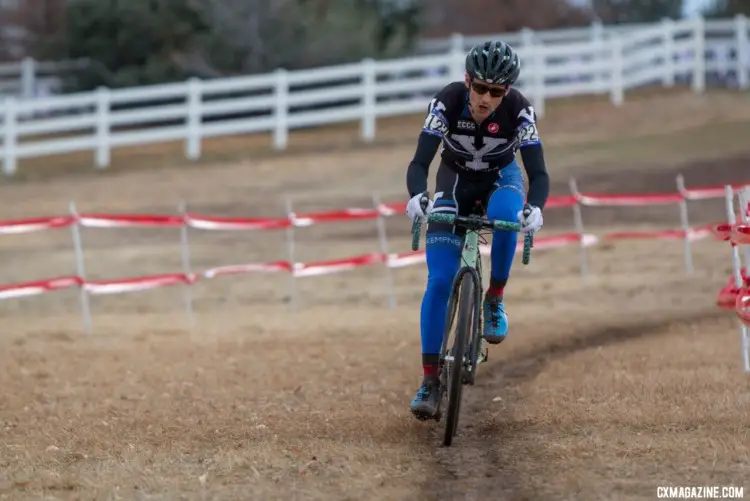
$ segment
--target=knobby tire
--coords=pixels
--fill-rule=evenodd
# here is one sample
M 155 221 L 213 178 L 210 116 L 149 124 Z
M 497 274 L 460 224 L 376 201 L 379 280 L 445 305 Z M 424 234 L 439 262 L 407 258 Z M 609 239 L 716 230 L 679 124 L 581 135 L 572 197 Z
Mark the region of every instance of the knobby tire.
M 475 271 L 469 268 L 460 270 L 453 289 L 452 300 L 454 304 L 458 293 L 458 300 L 456 330 L 455 338 L 450 353 L 454 358 L 446 382 L 448 386 L 447 391 L 447 406 L 445 428 L 443 440 L 443 445 L 450 446 L 457 431 L 461 404 L 461 399 L 463 384 L 464 355 L 469 355 L 467 343 L 472 340 L 474 327 L 476 323 L 476 291 L 477 285 Z M 444 340 L 448 339 L 449 330 L 447 330 Z M 448 322 L 449 329 L 454 322 Z M 453 310 L 450 304 L 449 313 Z M 447 352 L 444 348 L 443 353 Z

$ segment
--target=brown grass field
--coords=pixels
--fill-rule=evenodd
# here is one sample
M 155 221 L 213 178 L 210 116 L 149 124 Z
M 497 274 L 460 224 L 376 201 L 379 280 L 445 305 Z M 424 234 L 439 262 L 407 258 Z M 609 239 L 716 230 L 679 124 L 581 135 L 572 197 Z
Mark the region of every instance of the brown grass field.
M 384 269 L 380 266 L 296 281 L 301 303 L 294 313 L 288 305 L 288 276 L 245 275 L 200 282 L 192 288 L 197 325 L 190 329 L 184 316 L 182 287 L 91 298 L 95 333 L 84 335 L 76 290 L 0 302 L 3 323 L 0 360 L 0 500 L 625 500 L 657 499 L 657 485 L 734 485 L 750 493 L 750 381 L 741 366 L 739 333 L 733 315 L 714 308 L 715 294 L 729 276 L 729 246 L 708 239 L 693 244 L 696 272 L 687 277 L 682 266 L 682 242 L 642 240 L 590 248 L 590 277 L 580 277 L 578 248 L 537 251 L 528 267 L 517 264 L 506 295 L 512 330 L 506 342 L 492 349 L 474 387 L 466 387 L 459 434 L 451 448 L 440 447 L 441 424 L 415 422 L 407 406 L 420 380 L 419 305 L 426 277 L 424 265 L 394 270 L 398 307 L 387 309 Z M 267 137 L 231 138 L 206 143 L 207 159 L 193 166 L 177 165 L 181 145 L 117 151 L 111 172 L 91 174 L 89 154 L 21 163 L 21 179 L 2 183 L 3 219 L 65 213 L 70 199 L 84 212 L 174 212 L 181 199 L 194 211 L 220 215 L 281 216 L 285 197 L 292 197 L 296 212 L 370 203 L 373 190 L 386 201 L 403 199 L 405 170 L 419 129 L 419 116 L 379 123 L 380 142 L 364 147 L 356 143 L 357 126 L 293 133 L 290 153 L 268 154 Z M 674 176 L 681 172 L 690 186 L 750 180 L 750 96 L 715 90 L 699 97 L 679 90 L 628 97 L 621 110 L 598 100 L 552 103 L 541 126 L 554 194 L 566 194 L 568 177 L 575 176 L 584 192 L 674 192 Z M 180 271 L 179 236 L 175 229 L 82 230 L 89 279 Z M 60 230 L 0 238 L 0 282 L 7 283 L 75 273 L 70 232 Z M 284 232 L 226 233 L 190 231 L 192 267 L 196 270 L 226 264 L 285 259 Z M 375 225 L 366 221 L 297 229 L 298 262 L 345 257 L 378 250 Z M 679 224 L 676 206 L 641 209 L 584 209 L 587 230 L 597 233 L 636 228 L 674 228 Z M 724 218 L 723 199 L 690 203 L 690 216 L 695 226 Z M 409 251 L 408 221 L 398 216 L 387 220 L 390 252 Z M 545 235 L 572 230 L 569 208 L 546 213 Z

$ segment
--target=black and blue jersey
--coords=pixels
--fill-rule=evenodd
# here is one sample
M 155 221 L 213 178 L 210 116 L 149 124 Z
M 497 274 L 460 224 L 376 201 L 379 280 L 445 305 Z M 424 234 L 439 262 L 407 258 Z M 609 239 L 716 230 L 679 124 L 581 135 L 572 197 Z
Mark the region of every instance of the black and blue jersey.
M 529 203 L 543 208 L 549 192 L 549 182 L 542 151 L 542 145 L 537 126 L 537 117 L 531 102 L 520 92 L 512 87 L 490 116 L 480 124 L 475 122 L 469 111 L 469 90 L 464 82 L 453 82 L 438 91 L 429 103 L 418 145 L 407 174 L 407 187 L 412 196 L 425 190 L 429 166 L 441 142 L 441 164 L 454 171 L 467 182 L 485 183 L 490 179 L 498 176 L 498 171 L 513 163 L 520 149 L 529 180 Z

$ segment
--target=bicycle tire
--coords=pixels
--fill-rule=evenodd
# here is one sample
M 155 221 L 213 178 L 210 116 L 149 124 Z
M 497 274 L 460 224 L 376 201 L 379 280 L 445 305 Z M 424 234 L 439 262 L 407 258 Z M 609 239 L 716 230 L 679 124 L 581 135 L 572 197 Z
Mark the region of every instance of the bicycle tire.
M 482 331 L 481 323 L 482 321 L 482 307 L 483 293 L 481 273 L 481 258 L 478 258 L 476 270 L 470 270 L 474 278 L 474 290 L 473 313 L 470 332 L 468 331 L 469 336 L 466 340 L 466 344 L 468 348 L 468 370 L 463 377 L 464 383 L 473 386 L 475 382 L 477 371 L 481 345 Z
M 455 338 L 450 353 L 453 357 L 453 361 L 450 365 L 450 370 L 445 378 L 447 398 L 447 405 L 445 427 L 443 439 L 443 446 L 450 446 L 457 432 L 460 413 L 462 391 L 464 383 L 463 378 L 464 355 L 467 351 L 467 338 L 474 326 L 475 308 L 472 303 L 476 300 L 476 285 L 474 270 L 470 268 L 462 268 L 456 276 L 452 293 L 453 302 L 458 296 L 458 304 L 456 310 L 457 317 Z M 444 346 L 442 351 L 444 357 L 448 354 Z M 447 331 L 443 341 L 445 346 L 448 336 Z M 443 364 L 443 371 L 447 366 Z M 452 326 L 453 322 L 447 324 Z

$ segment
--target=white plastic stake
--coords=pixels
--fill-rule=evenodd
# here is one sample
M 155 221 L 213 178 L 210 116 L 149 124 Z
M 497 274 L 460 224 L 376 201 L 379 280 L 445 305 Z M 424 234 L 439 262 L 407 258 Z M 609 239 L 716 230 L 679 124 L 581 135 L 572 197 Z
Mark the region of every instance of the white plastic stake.
M 190 261 L 190 254 L 188 234 L 189 228 L 186 216 L 186 204 L 183 200 L 178 206 L 178 210 L 183 222 L 180 230 L 181 234 L 180 245 L 183 274 L 191 281 L 193 276 Z M 183 291 L 183 296 L 187 321 L 190 329 L 195 328 L 195 321 L 193 305 L 192 282 L 184 284 Z
M 287 249 L 288 260 L 290 264 L 290 281 L 289 285 L 290 305 L 292 311 L 296 311 L 298 306 L 297 287 L 295 273 L 296 266 L 295 257 L 295 225 L 295 215 L 293 211 L 292 197 L 291 196 L 286 199 L 286 213 L 291 225 L 286 229 Z
M 571 193 L 576 199 L 576 203 L 573 207 L 574 224 L 576 231 L 579 235 L 580 255 L 580 271 L 582 276 L 587 276 L 589 273 L 585 237 L 585 231 L 583 223 L 581 206 L 577 196 L 578 192 L 576 182 L 574 178 L 569 179 L 569 186 Z
M 687 198 L 683 195 L 683 199 L 680 201 L 679 206 L 681 226 L 684 233 L 684 260 L 685 270 L 688 275 L 692 275 L 694 272 L 694 268 L 692 252 L 692 245 L 691 238 L 692 230 L 689 223 L 689 218 L 687 202 Z M 676 179 L 678 193 L 685 194 L 684 181 L 682 176 L 678 175 Z
M 388 296 L 388 305 L 390 309 L 396 309 L 396 298 L 393 273 L 388 263 L 389 248 L 387 240 L 387 235 L 384 218 L 382 214 L 379 210 L 381 204 L 381 200 L 378 192 L 374 192 L 372 196 L 374 208 L 379 212 L 376 221 L 381 252 L 384 256 L 384 263 L 386 280 L 386 284 Z
M 92 321 L 88 293 L 85 286 L 86 276 L 79 220 L 75 202 L 71 201 L 69 204 L 69 213 L 74 219 L 74 223 L 71 228 L 76 258 L 76 272 L 78 276 L 83 282 L 80 287 L 80 301 L 85 333 L 90 336 L 92 332 Z

